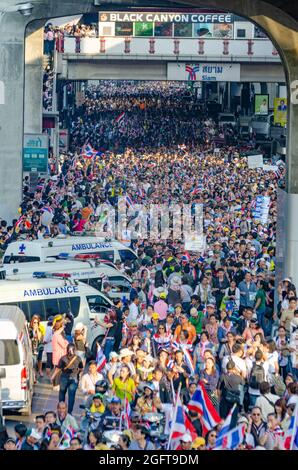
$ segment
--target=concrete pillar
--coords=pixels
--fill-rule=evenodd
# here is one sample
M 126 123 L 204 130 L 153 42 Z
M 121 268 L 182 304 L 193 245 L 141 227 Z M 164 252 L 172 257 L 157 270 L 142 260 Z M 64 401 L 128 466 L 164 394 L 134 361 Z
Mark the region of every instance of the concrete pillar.
M 42 133 L 42 122 L 43 100 L 42 96 L 43 80 L 43 26 L 46 21 L 34 21 L 28 25 L 26 30 L 25 51 L 25 91 L 24 126 L 24 133 Z
M 4 98 L 0 107 L 0 211 L 0 217 L 6 220 L 10 223 L 12 219 L 17 217 L 17 209 L 21 201 L 22 187 L 22 159 L 23 137 L 23 113 L 24 91 L 24 41 L 26 21 L 18 12 L 3 15 L 0 19 L 0 82 L 4 91 Z
M 287 151 L 287 213 L 286 224 L 287 222 L 286 237 L 285 264 L 285 275 L 292 277 L 296 286 L 298 282 L 298 65 L 297 56 L 288 57 L 289 70 L 288 103 L 288 128 Z M 296 40 L 298 42 L 298 31 Z

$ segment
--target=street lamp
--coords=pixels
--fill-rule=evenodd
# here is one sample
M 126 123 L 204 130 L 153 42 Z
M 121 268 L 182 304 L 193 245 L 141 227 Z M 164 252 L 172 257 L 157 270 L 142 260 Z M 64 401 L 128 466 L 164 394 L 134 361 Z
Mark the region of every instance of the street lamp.
M 20 12 L 21 15 L 24 16 L 29 16 L 32 14 L 34 7 L 33 3 L 27 2 L 26 3 L 22 3 L 10 6 L 7 7 L 0 11 L 0 17 L 7 13 Z

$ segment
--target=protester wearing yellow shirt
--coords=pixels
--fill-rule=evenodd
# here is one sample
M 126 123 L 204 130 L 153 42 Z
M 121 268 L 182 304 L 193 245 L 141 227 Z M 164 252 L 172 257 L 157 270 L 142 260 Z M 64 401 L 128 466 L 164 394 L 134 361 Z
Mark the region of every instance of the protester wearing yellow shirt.
M 127 366 L 123 366 L 120 371 L 120 377 L 115 378 L 113 382 L 113 386 L 112 387 L 114 391 L 116 396 L 122 400 L 124 400 L 127 396 L 127 398 L 129 402 L 133 401 L 135 393 L 135 388 L 136 388 L 134 380 L 131 378 L 131 374 L 129 369 Z
M 98 413 L 103 414 L 105 411 L 105 407 L 102 400 L 103 400 L 103 395 L 98 393 L 93 396 L 93 402 L 90 408 L 90 412 L 93 413 Z

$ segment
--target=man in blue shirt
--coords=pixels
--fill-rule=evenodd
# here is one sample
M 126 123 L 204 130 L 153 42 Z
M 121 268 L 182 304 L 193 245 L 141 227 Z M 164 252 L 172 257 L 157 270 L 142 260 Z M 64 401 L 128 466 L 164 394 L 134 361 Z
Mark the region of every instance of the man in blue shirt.
M 242 313 L 243 309 L 247 307 L 249 307 L 254 308 L 255 304 L 255 300 L 257 291 L 258 290 L 256 285 L 253 281 L 252 283 L 252 278 L 251 273 L 247 272 L 245 275 L 245 279 L 241 282 L 239 283 L 238 287 L 240 291 L 240 313 Z

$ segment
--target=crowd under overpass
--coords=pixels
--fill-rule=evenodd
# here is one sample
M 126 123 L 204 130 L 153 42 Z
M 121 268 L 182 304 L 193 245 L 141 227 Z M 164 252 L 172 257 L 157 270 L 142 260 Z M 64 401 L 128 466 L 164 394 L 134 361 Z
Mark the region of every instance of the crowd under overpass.
M 0 216 L 9 220 L 16 216 L 22 192 L 22 154 L 24 129 L 28 132 L 41 132 L 41 98 L 38 92 L 42 78 L 42 28 L 46 21 L 51 18 L 99 11 L 101 7 L 96 6 L 94 0 L 43 0 L 30 0 L 34 7 L 31 16 L 24 16 L 19 13 L 16 4 L 21 0 L 0 0 L 0 148 Z M 298 232 L 296 228 L 296 216 L 298 209 L 298 61 L 298 4 L 292 1 L 268 0 L 199 0 L 162 1 L 153 0 L 116 0 L 117 8 L 125 8 L 129 5 L 139 8 L 167 6 L 172 9 L 184 6 L 226 10 L 247 18 L 254 22 L 266 32 L 281 56 L 285 73 L 289 97 L 288 116 L 287 163 L 287 192 L 288 208 L 286 214 L 286 253 L 279 253 L 280 258 L 285 255 L 284 271 L 298 283 Z M 114 2 L 104 1 L 105 10 Z M 267 75 L 268 65 L 265 66 L 263 75 Z M 25 37 L 27 37 L 26 52 L 25 57 Z

